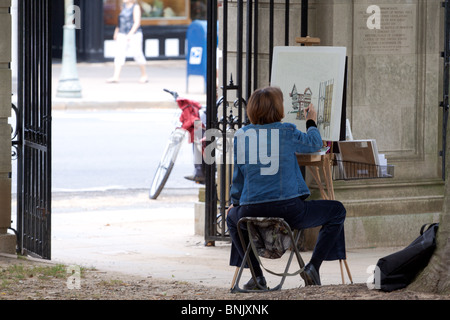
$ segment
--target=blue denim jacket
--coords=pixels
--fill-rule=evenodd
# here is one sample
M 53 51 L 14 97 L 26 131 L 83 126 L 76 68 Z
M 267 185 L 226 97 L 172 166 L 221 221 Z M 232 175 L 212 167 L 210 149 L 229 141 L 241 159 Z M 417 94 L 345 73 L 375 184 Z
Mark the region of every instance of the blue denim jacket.
M 308 153 L 318 151 L 322 146 L 322 140 L 319 131 L 315 126 L 309 127 L 306 133 L 299 131 L 293 124 L 277 122 L 263 125 L 248 125 L 238 130 L 234 137 L 234 168 L 232 186 L 230 191 L 231 201 L 234 206 L 284 200 L 302 196 L 308 196 L 310 192 L 302 176 L 295 153 Z

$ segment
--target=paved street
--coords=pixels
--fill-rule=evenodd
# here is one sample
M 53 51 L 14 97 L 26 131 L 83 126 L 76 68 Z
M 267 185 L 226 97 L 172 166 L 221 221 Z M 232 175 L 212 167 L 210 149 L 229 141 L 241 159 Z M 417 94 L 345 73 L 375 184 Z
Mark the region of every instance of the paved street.
M 52 191 L 71 191 L 140 188 L 148 188 L 171 131 L 175 128 L 179 110 L 171 95 L 163 91 L 164 87 L 177 91 L 181 96 L 198 101 L 204 105 L 206 101 L 202 78 L 197 76 L 190 77 L 189 93 L 186 92 L 186 63 L 183 59 L 172 61 L 149 61 L 148 66 L 149 82 L 145 84 L 137 83 L 138 68 L 131 62 L 126 64 L 122 71 L 121 83 L 109 84 L 106 81 L 113 69 L 112 63 L 80 63 L 77 67 L 79 80 L 82 88 L 82 98 L 71 99 L 56 97 L 61 64 L 53 64 L 52 159 Z M 185 141 L 166 187 L 181 187 L 192 188 L 197 186 L 182 177 L 192 173 L 192 146 Z M 16 191 L 16 183 L 14 179 L 12 189 Z M 13 178 L 15 177 L 15 161 L 13 167 Z
M 68 191 L 149 188 L 152 179 L 171 131 L 175 128 L 176 110 L 172 109 L 148 109 L 150 110 L 104 111 L 53 111 L 53 137 L 52 141 L 53 153 L 53 192 Z M 193 167 L 192 145 L 185 140 L 182 146 L 172 173 L 167 183 L 167 188 L 193 188 L 195 184 L 186 180 L 184 176 L 192 173 Z

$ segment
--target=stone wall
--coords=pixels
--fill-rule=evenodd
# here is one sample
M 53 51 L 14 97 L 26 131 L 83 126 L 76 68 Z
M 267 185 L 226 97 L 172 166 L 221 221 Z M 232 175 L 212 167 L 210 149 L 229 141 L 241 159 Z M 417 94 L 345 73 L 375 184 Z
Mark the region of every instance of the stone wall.
M 7 253 L 15 253 L 16 240 L 15 235 L 8 234 L 7 231 L 11 224 L 11 180 L 10 176 L 11 170 L 11 127 L 8 123 L 8 119 L 11 115 L 11 95 L 12 91 L 11 84 L 11 71 L 10 67 L 11 57 L 11 15 L 9 11 L 11 4 L 11 0 L 0 0 L 0 252 Z

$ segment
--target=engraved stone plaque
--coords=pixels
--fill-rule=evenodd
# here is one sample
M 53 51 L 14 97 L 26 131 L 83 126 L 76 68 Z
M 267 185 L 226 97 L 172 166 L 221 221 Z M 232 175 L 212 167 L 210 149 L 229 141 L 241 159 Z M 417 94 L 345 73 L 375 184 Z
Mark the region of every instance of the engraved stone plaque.
M 368 2 L 363 4 L 355 4 L 354 15 L 354 34 L 355 54 L 402 54 L 415 53 L 416 45 L 416 35 L 417 5 L 413 3 L 405 3 L 399 4 L 387 2 L 388 3 L 377 3 L 375 6 Z
M 352 98 L 353 102 L 352 125 L 354 134 L 359 137 L 376 139 L 380 152 L 385 153 L 391 158 L 403 158 L 419 155 L 422 149 L 420 145 L 422 140 L 419 119 L 423 119 L 420 101 L 421 97 L 420 87 L 423 80 L 419 69 L 417 51 L 420 46 L 418 42 L 418 31 L 421 27 L 418 16 L 418 1 L 369 1 L 361 0 L 354 4 L 353 16 L 354 20 L 353 29 L 353 75 Z

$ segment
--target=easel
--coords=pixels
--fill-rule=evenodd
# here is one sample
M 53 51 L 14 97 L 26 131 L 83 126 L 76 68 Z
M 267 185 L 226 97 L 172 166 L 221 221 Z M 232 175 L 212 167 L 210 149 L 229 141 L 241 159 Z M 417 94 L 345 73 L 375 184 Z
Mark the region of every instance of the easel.
M 319 189 L 322 199 L 327 200 L 335 200 L 331 169 L 333 161 L 333 153 L 328 153 L 324 155 L 306 155 L 308 154 L 297 155 L 297 159 L 299 166 L 303 166 L 307 168 L 312 175 Z M 340 259 L 339 261 L 342 281 L 343 284 L 345 284 L 344 274 L 343 269 L 342 262 L 344 263 L 347 273 L 351 283 L 353 283 L 352 277 L 347 263 L 346 259 Z M 321 172 L 323 176 L 325 181 L 326 191 L 321 180 Z
M 327 200 L 335 200 L 331 168 L 334 160 L 331 146 L 330 152 L 323 155 L 309 155 L 307 154 L 297 155 L 297 160 L 300 167 L 305 167 L 308 169 L 318 186 L 322 199 Z M 302 37 L 297 37 L 295 42 L 308 46 L 320 44 L 320 38 Z M 340 259 L 339 261 L 342 283 L 345 284 L 342 262 L 344 263 L 350 282 L 353 283 L 352 277 L 347 263 L 346 259 Z M 321 172 L 325 181 L 326 191 L 321 180 Z M 346 88 L 344 86 L 344 100 Z M 345 115 L 343 115 L 344 122 L 345 124 Z

